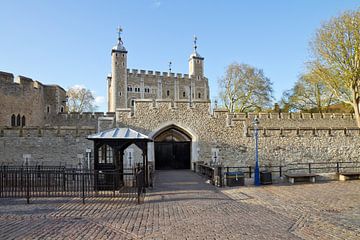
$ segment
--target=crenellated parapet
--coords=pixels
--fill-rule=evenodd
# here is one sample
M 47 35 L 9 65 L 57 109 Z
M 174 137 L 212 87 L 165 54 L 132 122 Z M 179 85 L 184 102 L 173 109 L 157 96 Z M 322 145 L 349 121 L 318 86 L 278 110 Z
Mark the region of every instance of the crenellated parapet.
M 258 130 L 259 137 L 340 137 L 338 136 L 347 137 L 352 137 L 350 136 L 360 137 L 360 128 L 356 127 L 300 127 L 296 128 L 292 127 L 287 127 L 277 128 L 271 127 L 267 128 L 263 127 L 259 127 Z M 247 127 L 245 136 L 249 137 L 253 137 L 255 131 L 254 127 Z
M 61 87 L 57 85 L 47 85 L 28 77 L 20 75 L 14 78 L 14 74 L 5 72 L 0 72 L 0 107 L 1 111 L 0 120 L 0 126 L 44 126 L 45 122 L 45 119 L 49 118 L 57 113 L 65 110 L 66 91 Z
M 127 69 L 128 76 L 133 77 L 140 77 L 147 78 L 145 77 L 160 79 L 166 78 L 181 79 L 189 79 L 189 80 L 195 77 L 194 75 L 185 74 L 181 73 L 174 73 L 155 71 L 150 70 L 134 69 Z
M 96 127 L 77 126 L 79 127 L 73 126 L 58 126 L 56 127 L 24 127 L 20 128 L 14 127 L 0 127 L 0 138 L 17 137 L 22 137 L 26 138 L 33 137 L 64 137 L 68 136 L 77 137 L 85 137 L 96 132 Z
M 341 127 L 356 127 L 356 123 L 354 114 L 350 113 L 230 113 L 225 109 L 213 109 L 213 118 L 220 118 L 225 120 L 228 126 L 233 126 L 240 123 L 243 124 L 243 123 L 247 126 L 251 126 L 254 118 L 258 118 L 260 126 L 265 127 L 296 127 Z
M 58 113 L 57 115 L 50 117 L 46 119 L 46 125 L 49 126 L 83 126 L 97 128 L 98 124 L 100 118 L 115 118 L 115 112 L 71 112 L 67 113 L 65 112 L 63 113 Z

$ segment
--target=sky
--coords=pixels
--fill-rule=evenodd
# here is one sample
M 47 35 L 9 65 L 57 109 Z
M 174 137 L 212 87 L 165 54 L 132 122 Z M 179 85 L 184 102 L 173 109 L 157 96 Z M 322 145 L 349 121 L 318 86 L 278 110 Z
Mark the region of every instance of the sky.
M 121 26 L 123 30 L 122 39 L 128 52 L 128 68 L 159 71 L 163 72 L 168 71 L 168 62 L 172 61 L 172 73 L 188 73 L 188 58 L 192 52 L 193 36 L 198 36 L 198 51 L 205 59 L 205 74 L 209 80 L 211 101 L 218 99 L 218 79 L 223 76 L 227 66 L 234 62 L 249 64 L 263 70 L 265 74 L 273 83 L 275 100 L 279 100 L 284 91 L 292 88 L 299 75 L 305 70 L 304 64 L 311 58 L 309 43 L 323 23 L 347 10 L 357 10 L 360 6 L 360 1 L 356 0 L 201 0 L 194 1 L 186 0 L 76 0 L 48 1 L 42 0 L 0 0 L 0 71 L 11 72 L 16 76 L 23 75 L 46 84 L 57 84 L 66 89 L 75 85 L 85 86 L 94 92 L 99 111 L 107 111 L 106 98 L 106 76 L 111 72 L 111 49 L 117 42 L 117 27 Z

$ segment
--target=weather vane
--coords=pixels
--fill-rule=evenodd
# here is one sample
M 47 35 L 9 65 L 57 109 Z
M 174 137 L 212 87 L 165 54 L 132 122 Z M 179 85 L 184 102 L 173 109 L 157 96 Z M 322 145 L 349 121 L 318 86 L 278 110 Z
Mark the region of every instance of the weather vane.
M 121 37 L 121 34 L 123 30 L 120 26 L 117 28 L 118 34 L 118 38 L 120 41 Z
M 194 49 L 196 53 L 197 45 L 197 37 L 198 36 L 194 35 Z
M 172 63 L 171 60 L 168 65 L 169 69 L 169 73 L 171 73 L 172 68 L 171 70 Z

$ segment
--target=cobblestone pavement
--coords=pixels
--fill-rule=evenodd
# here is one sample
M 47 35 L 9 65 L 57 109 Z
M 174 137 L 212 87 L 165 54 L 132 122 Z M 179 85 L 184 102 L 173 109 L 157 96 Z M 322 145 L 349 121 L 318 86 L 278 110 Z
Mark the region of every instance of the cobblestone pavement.
M 155 187 L 148 193 L 144 204 L 138 205 L 129 200 L 125 201 L 118 199 L 96 199 L 88 200 L 84 206 L 79 199 L 32 199 L 33 204 L 27 205 L 24 199 L 0 200 L 0 239 L 360 239 L 360 181 L 336 182 L 310 184 L 278 185 L 257 187 L 217 188 L 205 183 L 204 179 L 189 171 L 164 171 L 155 173 Z

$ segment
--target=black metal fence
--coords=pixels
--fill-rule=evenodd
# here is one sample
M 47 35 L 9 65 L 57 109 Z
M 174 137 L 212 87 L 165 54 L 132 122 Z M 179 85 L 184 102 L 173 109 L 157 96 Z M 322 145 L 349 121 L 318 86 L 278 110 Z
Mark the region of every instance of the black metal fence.
M 145 192 L 144 170 L 142 168 L 123 170 L 91 171 L 80 169 L 60 167 L 40 166 L 1 166 L 0 171 L 0 198 L 26 198 L 29 204 L 31 198 L 42 197 L 77 197 L 81 198 L 84 204 L 86 198 L 97 197 L 118 197 L 128 201 L 135 200 L 139 203 L 143 201 Z
M 286 165 L 264 166 L 260 166 L 260 171 L 267 171 L 271 172 L 273 178 L 279 178 L 283 177 L 285 173 L 294 173 L 298 172 L 307 173 L 339 173 L 351 171 L 360 172 L 360 162 L 356 161 L 350 161 L 346 162 L 318 162 L 298 163 L 294 163 Z M 214 184 L 219 186 L 223 186 L 224 176 L 227 174 L 233 172 L 239 172 L 243 173 L 246 178 L 252 178 L 255 170 L 254 166 L 212 166 L 201 163 L 194 163 L 194 171 L 199 173 L 207 178 Z

